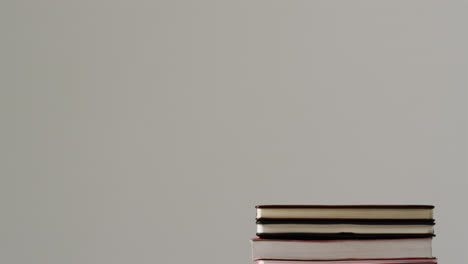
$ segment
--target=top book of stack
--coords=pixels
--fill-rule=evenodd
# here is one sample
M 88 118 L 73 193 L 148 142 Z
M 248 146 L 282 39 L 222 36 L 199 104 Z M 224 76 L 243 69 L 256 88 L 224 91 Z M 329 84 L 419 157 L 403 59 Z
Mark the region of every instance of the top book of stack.
M 256 207 L 256 217 L 258 220 L 265 219 L 393 219 L 432 220 L 434 205 L 260 205 Z

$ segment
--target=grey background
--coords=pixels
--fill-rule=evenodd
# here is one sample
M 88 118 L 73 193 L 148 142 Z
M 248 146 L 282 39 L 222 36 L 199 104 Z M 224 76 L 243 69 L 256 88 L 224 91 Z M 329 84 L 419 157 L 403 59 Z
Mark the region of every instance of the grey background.
M 436 204 L 437 235 L 434 241 L 434 255 L 443 263 L 466 263 L 468 239 L 467 177 L 468 173 L 467 77 L 467 2 L 422 0 L 400 1 L 270 0 L 218 1 L 29 1 L 1 1 L 0 96 L 1 131 L 0 144 L 0 263 L 250 263 L 250 239 L 255 233 L 255 204 L 283 203 L 318 204 L 387 203 Z

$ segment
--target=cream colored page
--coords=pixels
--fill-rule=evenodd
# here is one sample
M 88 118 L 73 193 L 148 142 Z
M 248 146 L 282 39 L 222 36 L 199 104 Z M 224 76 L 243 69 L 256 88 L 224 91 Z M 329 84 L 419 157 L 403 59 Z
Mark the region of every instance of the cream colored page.
M 433 233 L 433 227 L 426 225 L 359 225 L 339 224 L 327 225 L 305 224 L 257 224 L 257 233 L 338 233 L 342 232 L 363 233 L 429 233 Z

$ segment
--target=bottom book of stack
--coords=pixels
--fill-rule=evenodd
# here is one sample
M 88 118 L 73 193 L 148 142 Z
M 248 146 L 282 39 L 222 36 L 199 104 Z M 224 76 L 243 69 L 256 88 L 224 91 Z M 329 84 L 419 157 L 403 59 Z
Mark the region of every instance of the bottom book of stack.
M 421 259 L 432 259 L 431 238 L 382 239 L 368 239 L 362 240 L 358 239 L 338 240 L 300 240 L 266 239 L 256 238 L 252 239 L 253 259 L 258 260 L 272 259 L 279 260 L 315 260 L 350 259 L 410 259 L 414 258 Z
M 409 259 L 376 259 L 354 260 L 328 260 L 324 261 L 320 260 L 312 261 L 314 260 L 307 261 L 303 261 L 297 260 L 299 261 L 275 260 L 256 260 L 257 264 L 432 264 L 437 263 L 436 258 L 413 258 Z

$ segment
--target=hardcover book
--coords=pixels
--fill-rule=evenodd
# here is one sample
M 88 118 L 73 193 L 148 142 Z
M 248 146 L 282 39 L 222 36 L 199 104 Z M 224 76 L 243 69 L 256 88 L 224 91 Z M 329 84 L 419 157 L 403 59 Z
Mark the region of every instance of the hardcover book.
M 257 209 L 257 219 L 279 219 L 283 218 L 292 219 L 325 219 L 329 218 L 336 219 L 427 219 L 429 220 L 433 218 L 433 210 L 434 206 L 430 205 L 261 205 L 256 207 Z
M 257 227 L 257 236 L 264 238 L 301 239 L 330 239 L 343 238 L 355 239 L 378 238 L 407 238 L 430 237 L 434 236 L 433 220 L 391 219 L 261 219 L 256 221 Z

